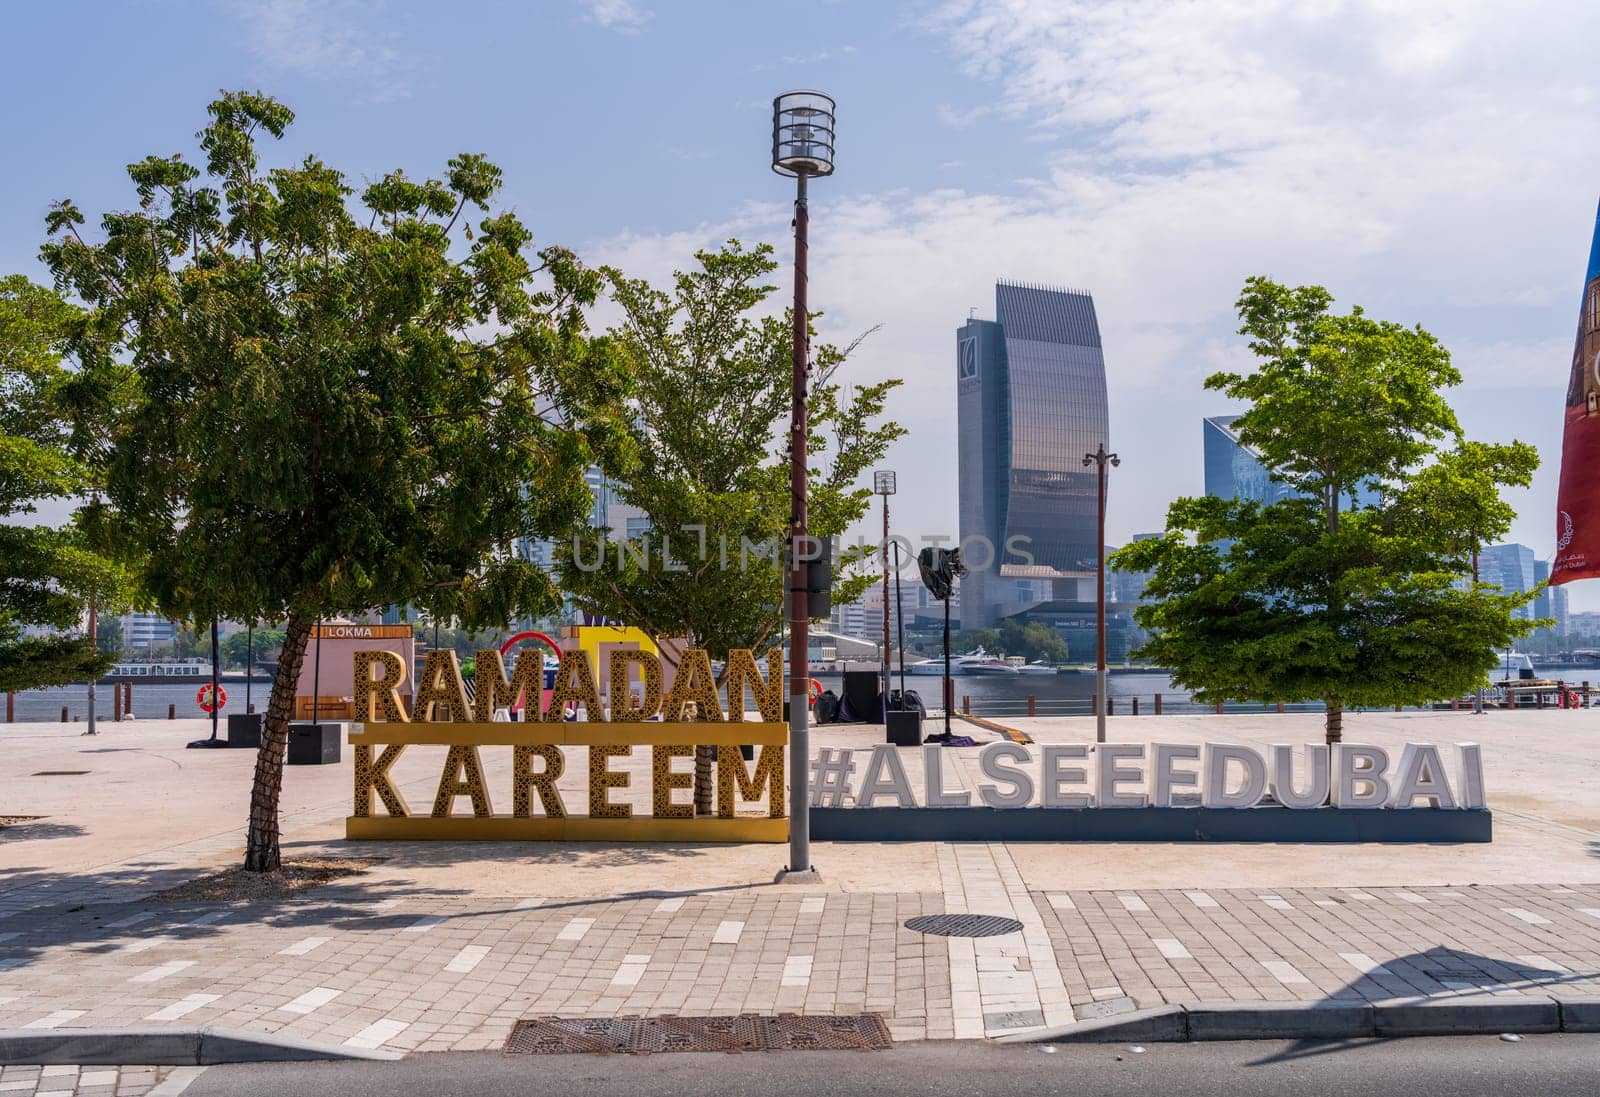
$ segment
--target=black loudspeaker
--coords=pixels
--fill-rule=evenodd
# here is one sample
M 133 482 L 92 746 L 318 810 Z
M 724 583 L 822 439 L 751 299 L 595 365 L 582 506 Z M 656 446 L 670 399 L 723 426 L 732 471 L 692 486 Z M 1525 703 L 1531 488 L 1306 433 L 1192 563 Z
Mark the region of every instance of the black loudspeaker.
M 898 746 L 918 746 L 921 742 L 922 715 L 917 709 L 902 711 L 889 711 L 886 715 L 886 742 Z
M 308 765 L 337 764 L 341 759 L 343 725 L 339 723 L 295 723 L 290 726 L 286 762 L 291 765 Z
M 876 671 L 845 671 L 843 675 L 843 693 L 854 719 L 869 723 L 882 723 L 882 715 L 880 699 L 880 674 Z

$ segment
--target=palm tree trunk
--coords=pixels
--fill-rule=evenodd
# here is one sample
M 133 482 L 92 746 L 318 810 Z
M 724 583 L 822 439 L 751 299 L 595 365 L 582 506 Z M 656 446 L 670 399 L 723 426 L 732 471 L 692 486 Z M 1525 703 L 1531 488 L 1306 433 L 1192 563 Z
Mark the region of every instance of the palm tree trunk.
M 1343 705 L 1341 699 L 1334 697 L 1324 698 L 1326 708 L 1325 731 L 1326 743 L 1332 745 L 1342 741 L 1342 727 Z
M 311 630 L 310 619 L 298 614 L 291 614 L 288 620 L 284 643 L 272 689 L 257 756 L 251 797 L 245 866 L 248 871 L 267 872 L 280 868 L 279 804 L 289 729 L 299 677 Z
M 695 749 L 695 758 L 693 796 L 695 815 L 706 816 L 713 814 L 714 802 L 713 763 L 716 747 L 708 745 L 698 745 Z

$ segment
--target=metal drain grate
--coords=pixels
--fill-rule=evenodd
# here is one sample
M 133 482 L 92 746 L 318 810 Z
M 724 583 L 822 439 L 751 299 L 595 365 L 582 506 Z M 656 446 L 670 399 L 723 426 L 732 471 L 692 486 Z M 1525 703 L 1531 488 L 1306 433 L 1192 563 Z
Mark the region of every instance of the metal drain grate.
M 533 1054 L 720 1052 L 803 1050 L 876 1050 L 890 1048 L 892 1041 L 880 1015 L 806 1016 L 787 1014 L 771 1017 L 747 1014 L 717 1017 L 630 1017 L 587 1019 L 546 1017 L 517 1021 L 503 1051 L 506 1055 Z
M 1024 925 L 1018 920 L 1001 916 L 962 914 L 942 914 L 916 917 L 904 922 L 905 928 L 921 933 L 950 937 L 986 937 L 1003 935 L 1021 931 Z

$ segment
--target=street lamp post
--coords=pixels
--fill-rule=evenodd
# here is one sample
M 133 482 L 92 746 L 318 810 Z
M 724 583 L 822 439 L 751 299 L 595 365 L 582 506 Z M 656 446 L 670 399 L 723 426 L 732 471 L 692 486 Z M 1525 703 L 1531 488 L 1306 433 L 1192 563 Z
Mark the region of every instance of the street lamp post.
M 1108 705 L 1106 652 L 1105 547 L 1105 527 L 1107 472 L 1108 463 L 1112 468 L 1121 464 L 1117 454 L 1107 452 L 1103 441 L 1094 453 L 1085 454 L 1083 461 L 1085 467 L 1092 464 L 1097 466 L 1097 553 L 1096 694 L 1096 731 L 1097 743 L 1106 743 L 1106 710 Z
M 96 695 L 98 680 L 92 676 L 88 683 L 86 719 L 87 725 L 86 735 L 97 735 Z M 88 604 L 88 638 L 92 648 L 98 650 L 97 608 L 94 593 L 91 592 Z
M 1481 716 L 1484 712 L 1484 693 L 1481 681 L 1475 690 L 1473 713 Z M 1479 554 L 1476 544 L 1472 556 L 1472 580 L 1475 586 L 1479 581 Z
M 808 178 L 830 176 L 834 169 L 835 101 L 816 91 L 790 91 L 777 96 L 773 101 L 772 167 L 775 172 L 795 179 L 792 409 L 789 448 L 791 468 L 791 506 L 788 566 L 791 659 L 789 720 L 790 740 L 790 874 L 812 874 L 809 844 L 809 718 L 808 679 L 809 610 L 808 601 L 810 544 L 807 531 L 807 399 L 809 358 L 807 292 Z
M 890 580 L 889 555 L 889 544 L 890 534 L 888 497 L 896 493 L 896 472 L 887 470 L 881 470 L 874 473 L 874 493 L 883 496 L 883 535 L 881 549 L 883 576 L 883 589 L 882 666 L 884 719 L 887 724 L 888 701 L 891 687 Z M 896 599 L 894 612 L 898 615 L 900 608 Z

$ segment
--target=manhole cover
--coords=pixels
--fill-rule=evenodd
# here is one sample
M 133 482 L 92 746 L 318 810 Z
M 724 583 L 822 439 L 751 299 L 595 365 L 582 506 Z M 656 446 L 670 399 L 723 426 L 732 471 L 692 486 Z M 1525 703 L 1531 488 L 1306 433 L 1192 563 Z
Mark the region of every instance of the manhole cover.
M 878 1014 L 846 1016 L 812 1016 L 784 1015 L 765 1019 L 768 1050 L 876 1050 L 889 1048 L 891 1039 L 885 1024 Z
M 876 1014 L 844 1016 L 803 1016 L 787 1014 L 772 1017 L 747 1014 L 721 1017 L 633 1017 L 586 1019 L 547 1017 L 518 1021 L 504 1047 L 504 1054 L 536 1054 L 718 1052 L 797 1050 L 878 1050 L 891 1046 L 890 1035 L 881 1017 Z
M 987 915 L 959 914 L 943 914 L 916 917 L 904 922 L 905 927 L 919 933 L 951 937 L 989 937 L 1019 932 L 1023 927 L 1021 922 L 1011 918 Z

